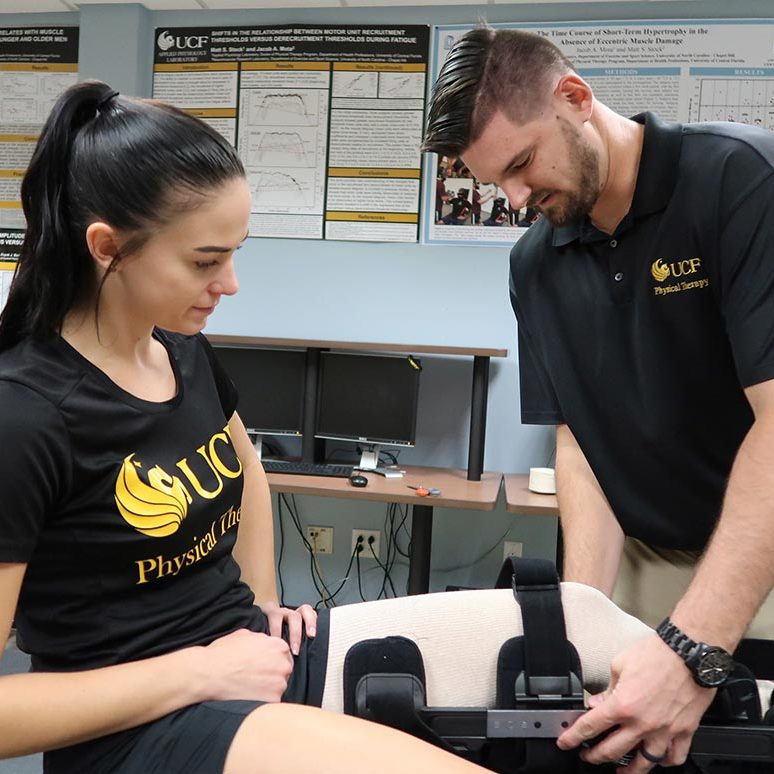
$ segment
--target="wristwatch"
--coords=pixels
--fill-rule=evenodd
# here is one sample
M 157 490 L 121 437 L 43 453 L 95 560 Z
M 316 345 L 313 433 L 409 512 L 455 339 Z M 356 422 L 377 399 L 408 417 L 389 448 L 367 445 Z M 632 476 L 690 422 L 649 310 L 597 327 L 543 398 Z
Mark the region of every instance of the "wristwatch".
M 683 660 L 690 671 L 696 683 L 703 687 L 714 688 L 721 686 L 730 678 L 734 667 L 734 662 L 730 654 L 721 647 L 708 645 L 702 642 L 696 642 L 683 632 L 667 617 L 658 627 L 656 631 L 660 638 Z

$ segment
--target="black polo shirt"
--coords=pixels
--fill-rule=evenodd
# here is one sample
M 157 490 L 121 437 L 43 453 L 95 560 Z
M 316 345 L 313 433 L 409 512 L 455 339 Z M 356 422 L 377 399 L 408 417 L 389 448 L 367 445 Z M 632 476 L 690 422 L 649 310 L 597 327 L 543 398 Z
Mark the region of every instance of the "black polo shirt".
M 665 124 L 649 113 L 634 118 L 645 125 L 644 143 L 632 208 L 612 236 L 602 233 L 585 220 L 563 228 L 553 228 L 541 217 L 511 251 L 511 300 L 518 320 L 522 422 L 534 424 L 567 424 L 576 437 L 626 534 L 666 548 L 701 548 L 706 544 L 721 509 L 726 482 L 736 453 L 754 418 L 742 388 L 774 378 L 774 134 L 735 123 Z

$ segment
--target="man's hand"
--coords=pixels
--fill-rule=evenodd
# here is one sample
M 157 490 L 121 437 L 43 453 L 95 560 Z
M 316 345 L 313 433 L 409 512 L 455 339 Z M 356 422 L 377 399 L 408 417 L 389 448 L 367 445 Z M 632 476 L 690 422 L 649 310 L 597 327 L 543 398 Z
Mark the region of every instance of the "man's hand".
M 639 641 L 616 657 L 611 663 L 611 681 L 608 689 L 590 700 L 590 710 L 558 738 L 557 743 L 562 749 L 575 748 L 583 742 L 593 739 L 616 726 L 614 731 L 581 755 L 587 763 L 596 764 L 616 761 L 629 751 L 643 749 L 653 758 L 665 757 L 659 765 L 672 766 L 683 764 L 687 758 L 692 737 L 704 713 L 714 698 L 715 690 L 700 687 L 693 679 L 685 663 L 655 634 Z M 617 770 L 629 774 L 644 774 L 657 765 L 638 753 L 629 766 Z

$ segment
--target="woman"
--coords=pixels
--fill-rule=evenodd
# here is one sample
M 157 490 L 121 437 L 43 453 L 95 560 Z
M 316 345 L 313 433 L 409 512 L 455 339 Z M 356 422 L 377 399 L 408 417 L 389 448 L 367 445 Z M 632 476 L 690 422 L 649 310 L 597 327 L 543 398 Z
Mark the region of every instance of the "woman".
M 0 433 L 8 461 L 0 472 L 0 640 L 5 642 L 15 614 L 19 635 L 33 658 L 33 673 L 0 678 L 0 758 L 44 750 L 46 772 L 197 772 L 306 771 L 327 772 L 475 772 L 480 768 L 389 728 L 314 708 L 322 703 L 328 653 L 328 618 L 305 606 L 294 612 L 277 605 L 270 500 L 267 481 L 237 413 L 235 392 L 200 332 L 221 299 L 238 291 L 233 255 L 246 237 L 251 203 L 244 171 L 234 149 L 212 128 L 167 104 L 122 97 L 100 82 L 73 86 L 58 100 L 44 128 L 21 189 L 28 226 L 16 277 L 0 321 Z M 383 618 L 366 604 L 360 623 Z M 479 634 L 462 632 L 466 647 L 475 648 Z M 505 616 L 500 642 L 516 630 Z

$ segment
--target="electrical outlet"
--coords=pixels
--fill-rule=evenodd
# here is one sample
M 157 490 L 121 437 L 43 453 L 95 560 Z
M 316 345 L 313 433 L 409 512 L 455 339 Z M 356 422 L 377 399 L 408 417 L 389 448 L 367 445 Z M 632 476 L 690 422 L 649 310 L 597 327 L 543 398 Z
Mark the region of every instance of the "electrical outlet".
M 314 553 L 319 554 L 333 554 L 333 528 L 321 526 L 306 526 L 306 537 L 309 543 L 313 548 Z
M 374 555 L 380 559 L 380 530 L 352 529 L 352 538 L 351 551 L 354 552 L 358 543 L 358 538 L 362 536 L 363 540 L 361 544 L 362 548 L 359 555 L 361 560 L 366 559 L 374 559 Z M 373 536 L 373 540 L 369 548 L 368 540 Z
M 523 554 L 523 543 L 516 541 L 504 541 L 503 546 L 503 562 L 511 556 L 521 557 Z

